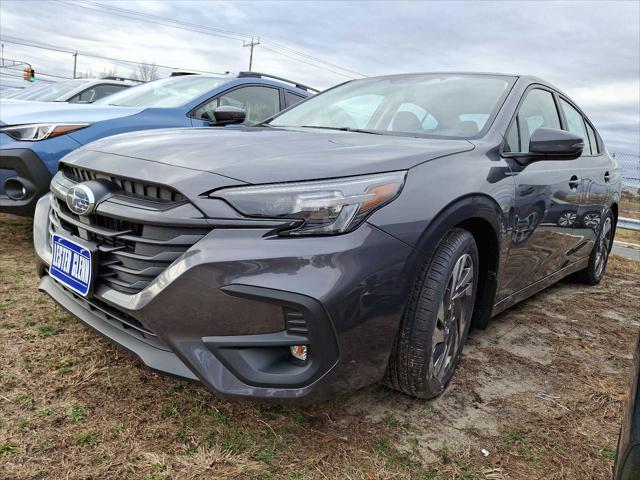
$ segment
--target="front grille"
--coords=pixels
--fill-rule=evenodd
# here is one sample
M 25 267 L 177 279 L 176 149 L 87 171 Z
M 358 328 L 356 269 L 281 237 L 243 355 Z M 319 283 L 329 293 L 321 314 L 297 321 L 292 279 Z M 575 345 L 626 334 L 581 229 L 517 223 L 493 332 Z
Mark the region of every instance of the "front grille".
M 50 234 L 61 228 L 70 234 L 84 240 L 97 243 L 99 264 L 96 279 L 96 286 L 104 285 L 127 294 L 135 294 L 145 288 L 175 260 L 183 254 L 192 246 L 210 232 L 210 228 L 199 226 L 154 225 L 96 214 L 80 217 L 69 210 L 66 203 L 54 196 L 50 217 L 51 227 Z
M 124 194 L 148 200 L 160 202 L 183 202 L 187 199 L 181 194 L 172 189 L 162 186 L 121 177 L 69 165 L 62 165 L 62 171 L 64 176 L 73 181 L 78 182 L 103 179 L 111 182 L 123 191 Z

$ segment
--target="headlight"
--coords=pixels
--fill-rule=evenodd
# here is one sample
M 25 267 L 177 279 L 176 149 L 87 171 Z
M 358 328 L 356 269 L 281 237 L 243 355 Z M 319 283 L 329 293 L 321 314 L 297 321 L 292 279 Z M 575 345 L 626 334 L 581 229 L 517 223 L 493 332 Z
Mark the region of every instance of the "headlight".
M 213 192 L 208 196 L 224 199 L 244 215 L 258 217 L 299 219 L 305 222 L 296 229 L 280 232 L 285 235 L 327 235 L 352 231 L 372 212 L 393 200 L 399 193 L 405 181 L 406 171 L 395 172 L 322 181 L 227 188 Z
M 77 130 L 87 127 L 90 124 L 25 124 L 5 127 L 1 127 L 0 131 L 4 132 L 16 140 L 23 141 L 37 141 L 70 133 Z

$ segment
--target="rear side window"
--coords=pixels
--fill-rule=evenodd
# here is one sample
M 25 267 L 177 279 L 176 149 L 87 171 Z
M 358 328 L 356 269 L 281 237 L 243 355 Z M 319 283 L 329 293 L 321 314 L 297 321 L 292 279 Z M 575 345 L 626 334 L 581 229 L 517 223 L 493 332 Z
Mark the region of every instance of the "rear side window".
M 521 105 L 517 117 L 517 122 L 513 122 L 512 126 L 507 134 L 506 145 L 506 151 L 513 152 L 528 152 L 530 139 L 535 130 L 542 127 L 560 129 L 560 122 L 558 113 L 553 96 L 549 91 L 538 89 L 533 89 L 527 93 L 527 95 Z
M 285 107 L 287 108 L 298 103 L 304 99 L 305 98 L 301 96 L 293 93 L 287 90 L 284 90 L 285 100 Z
M 590 152 L 589 142 L 589 138 L 586 131 L 585 122 L 582 116 L 574 107 L 561 98 L 561 105 L 567 124 L 566 129 L 570 132 L 582 138 L 585 143 L 584 153 L 587 154 Z
M 586 123 L 587 133 L 589 138 L 589 142 L 591 146 L 591 153 L 592 155 L 596 155 L 600 153 L 598 147 L 597 138 L 594 130 L 591 126 L 591 125 L 585 122 Z

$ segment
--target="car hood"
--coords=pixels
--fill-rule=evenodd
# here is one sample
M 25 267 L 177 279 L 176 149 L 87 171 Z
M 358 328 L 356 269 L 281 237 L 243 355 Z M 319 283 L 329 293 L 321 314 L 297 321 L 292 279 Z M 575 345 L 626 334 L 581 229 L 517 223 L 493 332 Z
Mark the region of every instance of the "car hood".
M 78 104 L 70 104 L 62 102 L 47 102 L 17 101 L 10 99 L 0 99 L 0 124 L 7 125 L 14 125 L 34 123 L 91 123 L 116 118 L 134 115 L 141 112 L 145 108 L 135 107 L 121 107 L 102 105 Z
M 226 128 L 164 129 L 118 135 L 91 143 L 83 149 L 141 159 L 190 169 L 210 172 L 250 183 L 264 183 L 329 178 L 406 169 L 432 159 L 474 149 L 473 145 L 465 140 L 443 140 L 312 129 L 250 128 Z M 132 164 L 132 176 L 135 176 L 135 164 Z

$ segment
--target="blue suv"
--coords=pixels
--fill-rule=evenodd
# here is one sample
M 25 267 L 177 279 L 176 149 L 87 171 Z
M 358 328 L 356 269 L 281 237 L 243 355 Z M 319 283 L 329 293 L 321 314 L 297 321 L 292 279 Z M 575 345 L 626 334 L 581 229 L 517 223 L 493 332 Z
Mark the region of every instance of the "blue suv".
M 38 198 L 49 190 L 50 180 L 57 170 L 59 159 L 79 147 L 100 138 L 131 131 L 172 127 L 224 125 L 231 123 L 258 123 L 309 96 L 314 89 L 279 77 L 253 72 L 242 72 L 236 76 L 186 75 L 174 76 L 127 89 L 88 105 L 32 102 L 26 103 L 0 103 L 0 212 L 31 216 Z

